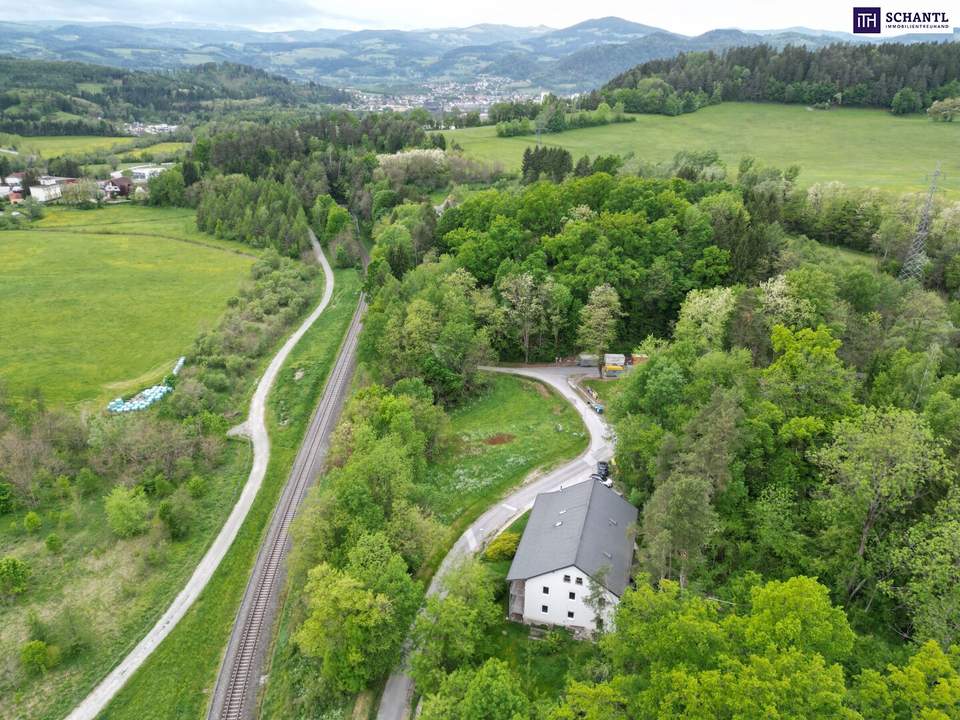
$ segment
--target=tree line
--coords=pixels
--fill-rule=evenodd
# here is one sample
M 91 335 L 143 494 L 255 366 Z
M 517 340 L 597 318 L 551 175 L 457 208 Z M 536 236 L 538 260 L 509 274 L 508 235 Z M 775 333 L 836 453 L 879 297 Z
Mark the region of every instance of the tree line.
M 593 95 L 593 101 L 622 102 L 628 112 L 676 114 L 693 111 L 705 104 L 723 101 L 759 101 L 821 105 L 836 104 L 887 108 L 899 113 L 918 112 L 935 101 L 960 95 L 960 47 L 949 43 L 925 43 L 835 44 L 813 50 L 800 46 L 788 46 L 779 50 L 767 45 L 729 49 L 723 53 L 707 52 L 683 53 L 671 59 L 650 61 L 620 74 Z
M 532 122 L 526 117 L 496 122 L 496 132 L 499 137 L 508 137 L 535 134 L 536 132 L 557 133 L 572 129 L 601 126 L 613 123 L 631 122 L 635 119 L 624 114 L 624 104 L 620 101 L 612 107 L 605 102 L 600 102 L 595 109 L 589 110 L 583 109 L 571 113 L 560 103 L 545 105 Z

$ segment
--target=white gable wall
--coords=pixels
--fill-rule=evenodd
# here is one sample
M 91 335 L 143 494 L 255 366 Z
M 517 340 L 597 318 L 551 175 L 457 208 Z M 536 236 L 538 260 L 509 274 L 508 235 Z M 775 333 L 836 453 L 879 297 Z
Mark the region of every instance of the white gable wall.
M 595 629 L 594 610 L 587 605 L 585 601 L 590 592 L 590 583 L 589 576 L 575 566 L 571 566 L 525 580 L 523 621 L 532 624 L 551 624 L 572 627 L 583 627 L 591 630 Z M 608 605 L 604 625 L 610 627 L 614 609 L 619 600 L 613 593 L 606 591 Z M 582 584 L 577 584 L 577 578 L 581 578 Z M 572 619 L 568 616 L 570 612 L 574 613 Z M 574 598 L 570 599 L 570 593 L 574 593 Z M 547 611 L 543 612 L 543 606 L 547 606 Z M 565 581 L 564 577 L 569 577 L 569 581 Z

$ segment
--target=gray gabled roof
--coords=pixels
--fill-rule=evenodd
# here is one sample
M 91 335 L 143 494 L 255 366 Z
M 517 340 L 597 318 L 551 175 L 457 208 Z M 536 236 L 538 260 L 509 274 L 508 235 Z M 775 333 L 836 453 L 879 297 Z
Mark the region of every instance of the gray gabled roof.
M 523 580 L 574 565 L 593 578 L 603 565 L 609 567 L 604 585 L 619 598 L 629 581 L 638 512 L 635 507 L 598 481 L 586 481 L 555 492 L 538 494 L 506 580 Z

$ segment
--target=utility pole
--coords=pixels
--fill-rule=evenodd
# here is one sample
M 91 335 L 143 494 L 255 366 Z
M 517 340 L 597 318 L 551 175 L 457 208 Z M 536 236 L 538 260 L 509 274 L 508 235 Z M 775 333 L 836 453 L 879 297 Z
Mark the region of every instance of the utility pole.
M 938 180 L 941 174 L 939 161 L 932 177 L 926 200 L 922 210 L 915 235 L 899 274 L 900 281 L 914 280 L 921 281 L 927 262 L 927 256 L 925 251 L 926 241 L 929 234 L 932 218 L 934 197 Z

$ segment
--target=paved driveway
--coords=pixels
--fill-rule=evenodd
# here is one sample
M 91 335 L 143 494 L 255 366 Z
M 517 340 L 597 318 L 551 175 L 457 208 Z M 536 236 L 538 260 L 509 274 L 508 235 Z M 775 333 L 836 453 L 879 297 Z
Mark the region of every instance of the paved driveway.
M 590 368 L 563 366 L 532 366 L 520 368 L 490 367 L 483 370 L 513 374 L 536 379 L 552 387 L 567 399 L 579 412 L 589 432 L 590 442 L 587 450 L 577 458 L 523 485 L 484 513 L 461 535 L 442 562 L 429 587 L 428 594 L 436 594 L 445 575 L 461 559 L 476 552 L 490 539 L 531 508 L 537 495 L 588 480 L 591 473 L 595 471 L 597 461 L 610 459 L 613 454 L 613 443 L 609 427 L 604 421 L 570 385 L 571 376 L 590 374 Z M 382 696 L 377 716 L 377 720 L 402 720 L 410 715 L 409 705 L 413 694 L 413 683 L 406 671 L 408 658 L 406 652 L 401 667 L 390 676 Z

